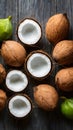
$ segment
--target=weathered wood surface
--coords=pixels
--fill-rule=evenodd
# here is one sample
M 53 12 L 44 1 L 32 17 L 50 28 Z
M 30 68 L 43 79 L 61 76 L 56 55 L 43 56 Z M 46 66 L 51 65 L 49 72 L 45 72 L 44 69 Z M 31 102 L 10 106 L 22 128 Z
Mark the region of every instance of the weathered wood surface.
M 73 39 L 73 0 L 0 0 L 0 18 L 2 18 L 6 17 L 10 15 L 12 15 L 13 31 L 13 39 L 16 40 L 17 40 L 16 35 L 16 26 L 18 22 L 22 19 L 26 17 L 32 17 L 36 19 L 41 23 L 43 31 L 43 36 L 41 41 L 40 44 L 39 48 L 43 49 L 51 55 L 52 51 L 52 46 L 46 39 L 44 31 L 45 31 L 45 24 L 49 17 L 55 14 L 56 13 L 67 13 L 68 16 L 70 21 L 71 27 L 70 32 L 69 39 Z M 28 123 L 27 122 L 26 124 L 24 120 L 20 121 L 15 120 L 10 117 L 8 113 L 6 107 L 0 114 L 0 130 L 73 130 L 73 122 L 68 120 L 64 118 L 60 112 L 60 110 L 58 107 L 55 111 L 51 112 L 46 112 L 40 109 L 36 106 L 33 109 L 32 113 L 30 117 L 30 119 Z M 52 75 L 45 80 L 41 82 L 43 83 L 47 83 L 52 85 L 55 86 L 54 81 L 54 77 L 56 73 L 61 67 L 54 63 L 54 69 Z M 33 87 L 37 85 L 36 81 L 33 81 L 33 79 L 31 79 L 29 85 L 29 86 L 26 92 L 32 99 L 33 101 Z M 0 63 L 4 64 L 3 63 L 3 61 L 1 57 L 0 58 Z M 60 95 L 63 95 L 62 91 L 61 93 L 60 91 Z M 3 87 L 2 85 L 1 87 Z

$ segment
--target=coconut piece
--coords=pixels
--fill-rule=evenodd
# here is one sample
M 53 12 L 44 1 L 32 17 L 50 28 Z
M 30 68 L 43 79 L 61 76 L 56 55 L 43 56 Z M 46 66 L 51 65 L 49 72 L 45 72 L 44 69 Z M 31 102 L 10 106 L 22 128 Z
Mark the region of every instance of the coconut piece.
M 66 14 L 60 14 L 62 13 L 54 15 L 51 17 L 50 17 L 46 24 L 46 29 L 45 30 L 46 36 L 49 41 L 54 44 L 54 45 L 60 41 L 61 41 L 67 38 L 69 31 L 70 26 L 69 21 Z
M 54 87 L 50 86 L 52 85 L 45 84 L 41 84 L 35 87 L 34 88 L 34 99 L 38 106 L 43 109 L 49 111 L 49 110 L 53 110 L 57 105 L 58 101 L 58 94 Z
M 8 41 L 4 41 L 1 48 L 1 54 L 6 64 L 11 66 L 18 67 L 22 66 L 25 60 L 26 55 L 26 51 L 24 47 L 22 45 L 15 41 L 9 40 Z
M 18 94 L 13 96 L 9 99 L 8 104 L 8 108 L 10 115 L 11 115 L 16 118 L 20 118 L 18 119 L 23 118 L 24 118 L 28 116 L 31 112 L 32 108 L 32 104 L 31 100 L 27 95 L 23 94 Z
M 6 76 L 6 71 L 2 64 L 0 64 L 0 85 L 2 83 Z
M 25 45 L 31 46 L 29 45 L 35 45 L 40 39 L 42 35 L 41 27 L 39 23 L 35 20 L 30 18 L 25 18 L 27 19 L 22 20 L 19 24 L 17 28 L 17 36 L 20 41 Z
M 28 79 L 26 75 L 22 72 L 18 70 L 13 70 L 9 72 L 6 77 L 6 86 L 8 90 L 15 92 L 21 92 L 22 91 L 27 87 L 28 83 Z
M 52 69 L 52 60 L 50 56 L 45 52 L 41 50 L 36 50 L 38 51 L 34 51 L 29 54 L 26 59 L 25 66 L 26 70 L 29 74 L 31 76 L 34 78 L 39 79 L 44 79 L 45 78 L 51 73 Z

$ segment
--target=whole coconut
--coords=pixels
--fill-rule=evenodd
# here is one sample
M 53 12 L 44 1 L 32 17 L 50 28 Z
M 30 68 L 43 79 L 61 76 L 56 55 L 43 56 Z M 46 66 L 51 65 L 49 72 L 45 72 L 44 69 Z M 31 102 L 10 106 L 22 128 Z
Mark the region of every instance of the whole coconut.
M 68 65 L 73 63 L 73 41 L 69 40 L 62 40 L 64 41 L 60 41 L 59 44 L 58 42 L 54 48 L 53 53 L 54 54 L 52 54 L 55 61 L 62 65 Z
M 39 107 L 45 110 L 50 111 L 48 110 L 52 110 L 57 106 L 58 100 L 58 94 L 54 87 L 51 86 L 47 84 L 41 84 L 37 86 L 34 88 L 34 97 L 35 101 L 38 105 Z
M 47 39 L 52 43 L 54 44 L 54 45 L 60 41 L 61 41 L 67 38 L 69 32 L 69 28 L 70 26 L 69 21 L 66 14 L 60 14 L 62 13 L 54 15 L 51 17 L 50 17 L 46 25 L 46 29 L 45 30 Z
M 6 93 L 4 91 L 0 89 L 0 111 L 5 107 L 7 99 Z
M 6 76 L 6 71 L 2 64 L 0 64 L 0 85 L 2 83 Z
M 4 41 L 1 48 L 1 54 L 6 64 L 11 66 L 18 67 L 22 66 L 25 60 L 26 55 L 26 51 L 24 47 L 22 45 L 15 41 L 9 40 L 8 41 Z
M 61 90 L 66 91 L 73 91 L 73 67 L 69 68 L 66 68 L 61 70 L 56 74 L 55 81 L 56 84 Z

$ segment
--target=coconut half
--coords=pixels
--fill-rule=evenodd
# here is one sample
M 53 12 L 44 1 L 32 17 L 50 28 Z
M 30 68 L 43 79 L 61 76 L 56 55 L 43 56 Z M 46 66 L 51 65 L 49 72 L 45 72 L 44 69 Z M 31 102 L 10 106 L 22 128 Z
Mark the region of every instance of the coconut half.
M 17 118 L 21 118 L 25 117 L 31 112 L 32 108 L 32 104 L 31 100 L 27 95 L 23 94 L 19 94 L 15 95 L 9 99 L 8 104 L 8 108 L 9 112 L 13 117 Z
M 28 79 L 26 75 L 22 72 L 18 70 L 13 70 L 9 72 L 6 77 L 6 85 L 7 89 L 12 91 L 15 92 L 21 92 L 22 91 L 27 87 L 28 83 Z
M 52 60 L 50 56 L 45 52 L 40 50 L 36 50 L 38 51 L 34 51 L 29 54 L 26 60 L 26 62 L 25 66 L 28 73 L 35 78 L 40 79 L 46 78 L 51 72 L 52 68 Z
M 27 18 L 23 20 L 19 23 L 17 30 L 17 35 L 20 41 L 25 44 L 28 45 L 33 45 L 37 43 L 40 39 L 42 34 L 41 27 L 39 23 L 33 19 L 29 18 Z

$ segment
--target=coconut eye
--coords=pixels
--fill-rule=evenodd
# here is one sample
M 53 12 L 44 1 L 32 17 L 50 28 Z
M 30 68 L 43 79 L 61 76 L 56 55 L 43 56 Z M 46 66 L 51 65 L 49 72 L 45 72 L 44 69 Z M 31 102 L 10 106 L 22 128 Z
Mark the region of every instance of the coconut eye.
M 20 41 L 25 44 L 30 45 L 34 45 L 35 44 L 40 40 L 41 36 L 41 27 L 38 22 L 32 19 L 29 19 L 27 18 L 23 20 L 19 25 L 17 30 L 17 34 Z
M 21 95 L 16 95 L 11 98 L 8 103 L 8 107 L 9 113 L 13 116 L 17 118 L 21 118 L 25 117 L 31 112 L 32 106 L 30 98 L 26 95 L 20 94 Z
M 28 84 L 28 80 L 26 75 L 22 72 L 18 70 L 13 70 L 9 72 L 6 77 L 6 87 L 10 90 L 14 92 L 18 92 L 22 91 L 26 88 Z
M 51 72 L 52 66 L 52 62 L 49 56 L 48 55 L 47 56 L 45 52 L 41 51 L 42 52 L 38 51 L 34 51 L 36 52 L 31 52 L 28 56 L 26 62 L 26 68 L 30 75 L 34 77 L 35 78 L 41 78 L 39 79 L 44 78 L 45 78 L 45 76 L 49 74 Z

